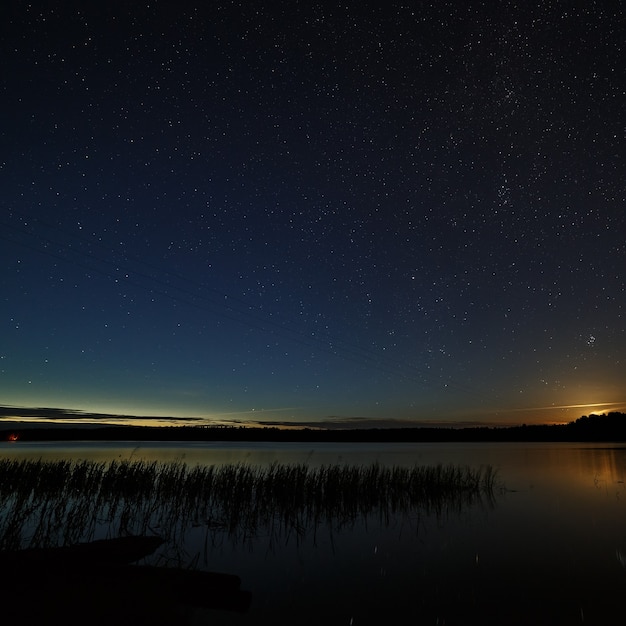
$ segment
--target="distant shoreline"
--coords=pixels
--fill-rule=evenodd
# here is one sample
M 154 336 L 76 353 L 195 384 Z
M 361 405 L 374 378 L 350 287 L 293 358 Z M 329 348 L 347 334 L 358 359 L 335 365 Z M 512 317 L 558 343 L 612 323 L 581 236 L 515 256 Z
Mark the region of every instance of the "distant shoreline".
M 617 412 L 600 415 L 584 416 L 571 423 L 560 425 L 526 425 L 507 427 L 480 427 L 452 428 L 436 427 L 329 429 L 282 429 L 274 427 L 241 427 L 179 426 L 175 427 L 127 426 L 65 427 L 15 427 L 10 430 L 0 430 L 0 441 L 30 442 L 41 441 L 176 441 L 198 442 L 202 441 L 263 442 L 336 442 L 340 443 L 377 442 L 385 443 L 458 442 L 626 442 L 626 414 Z

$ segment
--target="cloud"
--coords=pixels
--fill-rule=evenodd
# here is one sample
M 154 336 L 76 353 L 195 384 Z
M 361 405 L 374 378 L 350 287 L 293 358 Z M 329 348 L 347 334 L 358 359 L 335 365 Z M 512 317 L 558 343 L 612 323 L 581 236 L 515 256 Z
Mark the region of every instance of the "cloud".
M 496 423 L 492 421 L 461 421 L 439 420 L 384 418 L 375 418 L 359 416 L 330 416 L 326 419 L 306 421 L 287 421 L 271 420 L 255 421 L 254 425 L 265 427 L 288 428 L 306 428 L 331 430 L 348 429 L 373 429 L 406 428 L 454 428 L 510 426 L 510 423 Z M 253 425 L 250 421 L 245 425 Z
M 0 424 L 5 420 L 22 420 L 31 422 L 66 423 L 70 422 L 83 423 L 109 423 L 132 422 L 161 422 L 165 421 L 173 423 L 193 423 L 205 420 L 203 418 L 195 417 L 142 416 L 119 414 L 97 413 L 65 408 L 41 407 L 19 407 L 7 405 L 0 405 Z

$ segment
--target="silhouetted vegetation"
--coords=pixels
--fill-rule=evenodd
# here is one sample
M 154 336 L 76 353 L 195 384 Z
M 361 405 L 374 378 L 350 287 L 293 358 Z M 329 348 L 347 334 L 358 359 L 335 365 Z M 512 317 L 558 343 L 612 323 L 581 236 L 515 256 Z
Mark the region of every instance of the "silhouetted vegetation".
M 626 413 L 612 412 L 607 414 L 584 416 L 571 423 L 560 425 L 524 425 L 508 427 L 477 427 L 457 428 L 435 427 L 399 428 L 293 429 L 284 429 L 277 427 L 251 427 L 235 426 L 231 427 L 189 426 L 156 427 L 144 426 L 103 426 L 87 428 L 25 428 L 18 430 L 0 431 L 0 441 L 7 441 L 11 438 L 21 441 L 226 441 L 277 442 L 493 442 L 517 441 L 521 442 L 558 441 L 626 441 Z
M 143 461 L 97 462 L 1 460 L 0 468 L 0 550 L 70 545 L 105 534 L 114 536 L 158 534 L 169 542 L 182 546 L 182 537 L 192 529 L 203 528 L 214 540 L 218 536 L 237 542 L 254 538 L 261 530 L 266 537 L 300 536 L 323 526 L 339 529 L 372 515 L 385 522 L 394 516 L 418 512 L 438 513 L 444 508 L 462 507 L 486 497 L 491 503 L 496 485 L 495 471 L 489 466 L 476 469 L 453 466 L 418 467 L 344 466 L 271 465 L 265 468 L 243 464 L 192 467 L 182 463 L 148 463 Z

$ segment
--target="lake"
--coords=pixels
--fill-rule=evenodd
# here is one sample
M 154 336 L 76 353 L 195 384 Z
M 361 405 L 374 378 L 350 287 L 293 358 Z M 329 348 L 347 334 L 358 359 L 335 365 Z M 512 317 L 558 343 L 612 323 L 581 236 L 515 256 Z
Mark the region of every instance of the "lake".
M 351 626 L 387 623 L 440 624 L 618 624 L 623 618 L 623 595 L 626 588 L 626 448 L 622 444 L 531 443 L 362 444 L 156 443 L 27 443 L 0 443 L 0 458 L 68 459 L 106 461 L 126 459 L 169 462 L 181 461 L 190 465 L 301 463 L 316 467 L 331 464 L 402 466 L 452 464 L 496 467 L 502 487 L 493 499 L 431 511 L 418 511 L 354 519 L 351 523 L 242 537 L 211 532 L 201 525 L 189 529 L 183 546 L 177 546 L 184 558 L 203 569 L 238 574 L 244 588 L 252 592 L 251 611 L 243 614 L 198 609 L 189 618 L 192 624 L 339 624 Z

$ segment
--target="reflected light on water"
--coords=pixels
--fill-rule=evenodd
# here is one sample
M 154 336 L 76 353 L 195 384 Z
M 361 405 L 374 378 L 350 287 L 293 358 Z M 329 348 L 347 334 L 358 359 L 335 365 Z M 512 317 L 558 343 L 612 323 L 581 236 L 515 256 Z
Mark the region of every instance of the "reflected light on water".
M 294 623 L 301 614 L 311 618 L 307 623 L 346 624 L 376 625 L 390 621 L 389 607 L 400 607 L 411 623 L 444 623 L 510 625 L 513 610 L 519 624 L 575 624 L 583 613 L 586 624 L 615 624 L 621 616 L 626 557 L 626 445 L 618 444 L 551 443 L 366 445 L 324 444 L 179 444 L 134 443 L 43 445 L 0 442 L 0 457 L 23 458 L 28 453 L 36 458 L 137 459 L 168 461 L 177 460 L 200 465 L 246 462 L 266 466 L 272 463 L 302 463 L 312 467 L 327 463 L 417 465 L 455 464 L 494 467 L 505 488 L 494 506 L 448 507 L 436 515 L 350 518 L 350 524 L 304 533 L 291 532 L 288 542 L 283 535 L 266 533 L 234 546 L 213 540 L 205 519 L 188 529 L 190 541 L 185 545 L 186 554 L 197 557 L 211 570 L 236 572 L 253 594 L 253 605 L 247 623 Z M 211 614 L 203 624 L 228 623 Z M 283 517 L 274 518 L 280 529 Z

